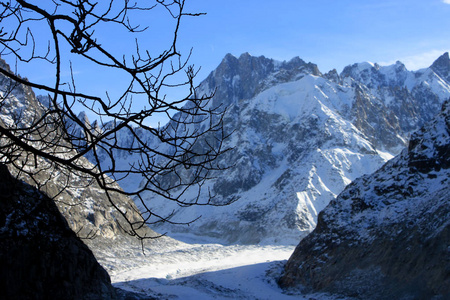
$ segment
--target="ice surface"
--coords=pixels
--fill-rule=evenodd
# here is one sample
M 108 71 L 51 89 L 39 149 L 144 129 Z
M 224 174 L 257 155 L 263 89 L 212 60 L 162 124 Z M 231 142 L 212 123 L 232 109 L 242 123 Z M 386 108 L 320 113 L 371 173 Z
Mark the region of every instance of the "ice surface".
M 130 269 L 120 270 L 111 273 L 112 283 L 117 287 L 127 290 L 163 299 L 181 299 L 185 300 L 220 299 L 310 299 L 336 299 L 336 297 L 321 293 L 302 295 L 292 292 L 288 294 L 280 289 L 276 282 L 286 261 L 294 250 L 294 246 L 260 246 L 256 245 L 246 246 L 237 245 L 227 246 L 216 244 L 180 244 L 176 247 L 164 249 L 159 253 L 153 253 L 149 256 L 147 261 L 143 260 L 140 265 Z

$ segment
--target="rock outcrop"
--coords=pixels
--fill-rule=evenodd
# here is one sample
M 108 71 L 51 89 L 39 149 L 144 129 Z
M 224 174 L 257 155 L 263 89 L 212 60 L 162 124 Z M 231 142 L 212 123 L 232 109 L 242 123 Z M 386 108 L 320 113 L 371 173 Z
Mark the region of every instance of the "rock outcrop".
M 54 201 L 31 186 L 11 176 L 6 166 L 0 163 L 0 289 L 2 299 L 116 299 L 116 293 L 111 284 L 108 273 L 101 267 L 90 250 L 76 235 L 69 227 L 67 222 L 60 213 Z

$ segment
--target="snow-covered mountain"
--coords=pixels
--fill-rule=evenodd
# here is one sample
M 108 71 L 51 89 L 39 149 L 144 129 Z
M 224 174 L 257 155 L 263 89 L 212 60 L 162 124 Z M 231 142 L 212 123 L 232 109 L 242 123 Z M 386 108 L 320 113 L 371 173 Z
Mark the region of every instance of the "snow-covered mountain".
M 373 172 L 406 146 L 410 133 L 421 126 L 438 112 L 443 102 L 450 97 L 450 84 L 448 80 L 449 58 L 447 53 L 442 56 L 429 68 L 414 72 L 408 71 L 400 61 L 390 67 L 369 63 L 359 63 L 346 67 L 340 75 L 335 69 L 323 75 L 314 64 L 305 62 L 297 57 L 287 62 L 280 62 L 263 57 L 254 57 L 245 52 L 238 58 L 228 54 L 217 68 L 200 84 L 199 93 L 216 92 L 210 106 L 222 105 L 228 108 L 223 122 L 226 132 L 234 132 L 229 140 L 225 140 L 225 146 L 234 148 L 219 158 L 219 165 L 227 165 L 231 168 L 213 174 L 215 178 L 204 185 L 205 197 L 210 194 L 215 195 L 215 201 L 238 200 L 228 206 L 222 207 L 195 206 L 183 207 L 151 194 L 146 195 L 147 203 L 159 214 L 168 215 L 175 211 L 173 220 L 179 222 L 190 221 L 201 215 L 200 219 L 187 227 L 162 224 L 157 230 L 173 232 L 187 232 L 216 237 L 227 243 L 290 243 L 295 244 L 315 227 L 318 213 L 351 182 L 362 175 Z M 138 178 L 129 177 L 127 182 L 120 183 L 124 189 L 135 189 Z M 125 153 L 118 163 L 129 163 L 132 158 Z M 187 199 L 197 196 L 194 192 L 184 194 Z M 127 142 L 127 133 L 123 133 L 123 143 Z
M 317 214 L 354 179 L 374 171 L 405 146 L 410 132 L 416 129 L 438 112 L 443 101 L 450 97 L 450 84 L 431 68 L 411 73 L 400 63 L 386 67 L 365 63 L 349 66 L 339 75 L 334 72 L 322 75 L 314 64 L 307 64 L 298 58 L 282 63 L 262 57 L 252 57 L 247 53 L 238 58 L 227 55 L 221 64 L 201 85 L 202 91 L 207 92 L 217 88 L 213 106 L 223 102 L 228 108 L 224 127 L 233 134 L 227 145 L 235 148 L 220 158 L 223 164 L 228 163 L 234 167 L 217 174 L 217 179 L 210 181 L 209 188 L 217 197 L 226 199 L 237 198 L 237 202 L 225 207 L 198 207 L 180 208 L 149 196 L 150 202 L 162 212 L 179 211 L 175 216 L 176 221 L 187 221 L 198 215 L 203 217 L 188 228 L 171 228 L 163 225 L 161 230 L 190 230 L 198 234 L 220 237 L 228 242 L 256 243 L 260 242 L 295 243 L 315 227 Z M 446 60 L 446 54 L 440 60 Z
M 286 265 L 284 274 L 279 282 L 285 287 L 296 287 L 339 293 L 359 299 L 450 299 L 450 279 L 449 275 L 450 257 L 449 252 L 450 236 L 450 101 L 447 100 L 438 116 L 411 136 L 408 148 L 371 175 L 361 177 L 348 186 L 319 216 L 317 228 L 300 243 Z
M 162 215 L 174 212 L 173 221 L 189 221 L 201 215 L 200 219 L 189 226 L 174 227 L 163 223 L 158 229 L 176 234 L 188 232 L 208 237 L 209 242 L 216 240 L 227 243 L 264 243 L 295 244 L 315 227 L 319 213 L 331 201 L 331 211 L 344 219 L 332 219 L 333 213 L 319 215 L 318 231 L 333 239 L 337 237 L 334 230 L 348 230 L 348 240 L 342 239 L 344 245 L 360 245 L 363 250 L 371 247 L 381 256 L 388 246 L 388 260 L 380 262 L 380 268 L 410 265 L 414 255 L 424 249 L 442 251 L 419 257 L 423 264 L 417 264 L 417 270 L 389 269 L 387 274 L 396 280 L 411 270 L 409 288 L 422 276 L 431 278 L 427 283 L 427 289 L 441 293 L 435 275 L 422 270 L 435 270 L 447 274 L 448 269 L 434 266 L 448 258 L 448 205 L 448 134 L 449 130 L 448 103 L 441 115 L 423 130 L 412 136 L 409 151 L 402 152 L 400 159 L 384 163 L 406 145 L 411 133 L 433 117 L 450 94 L 449 80 L 450 60 L 447 52 L 429 68 L 410 73 L 401 63 L 385 67 L 369 63 L 350 65 L 339 75 L 335 70 L 323 75 L 315 65 L 295 58 L 288 62 L 279 62 L 263 57 L 253 57 L 246 53 L 237 58 L 229 54 L 201 85 L 198 91 L 206 93 L 216 90 L 211 106 L 223 105 L 228 107 L 224 120 L 225 131 L 235 133 L 224 143 L 233 149 L 219 158 L 219 164 L 230 166 L 205 184 L 204 191 L 216 196 L 213 201 L 238 200 L 225 207 L 205 206 L 182 207 L 147 193 L 148 205 Z M 117 212 L 112 209 L 99 188 L 94 185 L 87 189 L 83 177 L 69 180 L 53 169 L 42 172 L 48 195 L 56 195 L 64 184 L 71 183 L 57 199 L 57 204 L 73 230 L 85 237 L 95 231 L 100 238 L 86 241 L 106 268 L 114 274 L 120 256 L 121 270 L 150 262 L 142 254 L 140 245 L 132 245 L 133 240 L 120 229 Z M 6 124 L 38 117 L 45 99 L 39 103 L 30 89 L 19 84 L 10 95 L 1 94 L 0 121 Z M 215 253 L 220 247 L 222 255 L 208 256 L 206 262 L 229 252 L 227 247 L 195 245 L 192 249 L 167 237 L 153 241 L 148 251 L 157 259 L 165 256 L 176 267 L 179 258 L 158 249 L 169 248 L 174 253 L 187 253 L 189 263 L 200 254 Z M 122 184 L 127 191 L 136 188 L 142 178 L 129 176 Z M 136 158 L 126 152 L 118 154 L 116 163 L 129 165 Z M 134 141 L 128 131 L 122 131 L 118 142 L 125 146 Z M 396 237 L 414 242 L 412 250 L 396 246 Z M 286 277 L 285 285 L 294 285 L 303 280 L 294 272 Z M 349 256 L 341 262 L 351 264 L 351 253 L 362 259 L 367 253 L 347 249 Z M 340 196 L 346 204 L 340 209 L 335 198 L 352 181 L 356 181 Z M 115 199 L 134 212 L 133 204 L 128 197 Z M 0 76 L 0 92 L 7 91 L 8 80 Z M 383 170 L 371 177 L 356 178 L 371 173 L 384 164 Z M 337 248 L 324 247 L 325 253 L 331 257 Z M 417 238 L 414 234 L 419 231 L 432 238 Z M 350 270 L 349 280 L 353 280 L 359 272 Z M 352 197 L 362 189 L 367 197 Z M 143 135 L 143 139 L 158 146 L 157 142 Z M 410 197 L 417 206 L 413 206 L 403 200 Z M 185 195 L 188 199 L 196 196 L 189 190 Z M 394 261 L 406 252 L 405 261 Z M 381 231 L 381 244 L 369 244 L 378 240 Z M 366 286 L 361 278 L 359 287 L 364 290 Z M 85 115 L 80 113 L 80 119 L 89 123 Z M 100 131 L 100 127 L 94 123 L 90 128 Z M 330 242 L 331 247 L 341 241 L 336 239 Z M 382 223 L 382 230 L 372 229 Z M 291 266 L 299 261 L 293 257 Z

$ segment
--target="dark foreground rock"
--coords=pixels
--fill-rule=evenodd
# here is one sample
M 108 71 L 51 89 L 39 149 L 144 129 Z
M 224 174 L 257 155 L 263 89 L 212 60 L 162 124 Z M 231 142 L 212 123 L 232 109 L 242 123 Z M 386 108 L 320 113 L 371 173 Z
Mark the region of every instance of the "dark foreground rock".
M 348 186 L 319 216 L 317 228 L 299 244 L 288 262 L 279 283 L 283 288 L 309 289 L 341 294 L 359 299 L 450 299 L 450 102 L 446 102 L 440 115 L 412 136 L 409 147 L 374 174 L 360 178 Z
M 111 284 L 109 276 L 105 270 L 99 265 L 91 251 L 76 235 L 69 227 L 66 221 L 52 200 L 29 185 L 12 177 L 4 165 L 0 165 L 0 293 L 3 299 L 116 299 L 116 293 Z

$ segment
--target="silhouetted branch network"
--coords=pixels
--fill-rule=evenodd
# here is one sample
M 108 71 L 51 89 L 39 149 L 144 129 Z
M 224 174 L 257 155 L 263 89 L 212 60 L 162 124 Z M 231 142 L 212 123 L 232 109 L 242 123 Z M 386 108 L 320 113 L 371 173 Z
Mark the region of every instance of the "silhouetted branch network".
M 64 177 L 68 187 L 73 176 L 82 176 L 99 185 L 107 196 L 112 206 L 121 213 L 128 223 L 127 232 L 142 239 L 148 237 L 139 235 L 137 230 L 146 224 L 164 221 L 171 222 L 170 216 L 157 215 L 145 202 L 144 195 L 148 192 L 160 195 L 183 206 L 200 205 L 223 205 L 227 203 L 215 203 L 212 195 L 206 199 L 200 196 L 202 188 L 212 171 L 222 169 L 214 161 L 224 151 L 223 140 L 227 137 L 223 130 L 224 107 L 211 107 L 209 99 L 214 95 L 198 95 L 194 80 L 198 71 L 188 64 L 190 54 L 184 60 L 176 47 L 182 18 L 201 14 L 185 13 L 185 0 L 121 1 L 66 0 L 36 1 L 17 0 L 0 2 L 0 53 L 3 58 L 12 57 L 18 64 L 35 62 L 52 65 L 52 84 L 28 81 L 4 64 L 0 65 L 1 81 L 0 114 L 4 116 L 0 122 L 0 160 L 33 180 L 37 186 L 43 186 L 54 177 Z M 84 63 L 89 63 L 102 68 L 104 72 L 119 71 L 128 82 L 118 96 L 111 96 L 108 92 L 101 96 L 78 90 L 72 70 L 72 62 L 74 57 Z M 155 12 L 161 15 L 161 8 L 172 22 L 171 41 L 166 49 L 152 55 L 150 50 L 140 49 L 138 37 L 152 38 L 151 32 L 158 29 L 133 24 L 133 14 L 146 14 L 150 20 Z M 118 49 L 110 49 L 97 32 L 107 28 L 126 31 L 128 35 L 136 37 L 131 54 L 116 53 Z M 114 198 L 114 193 L 125 194 L 141 200 L 141 221 L 129 220 L 127 213 Z M 140 174 L 145 180 L 136 191 L 124 191 L 115 183 L 132 174 Z M 95 128 L 77 117 L 76 105 L 97 116 L 98 122 Z M 163 114 L 170 120 L 168 125 L 156 128 L 148 125 L 152 117 Z M 117 164 L 117 156 L 126 153 L 140 159 L 125 166 Z M 21 108 L 13 100 L 21 93 L 29 100 L 27 109 Z M 32 89 L 48 95 L 42 102 L 31 102 Z M 186 92 L 184 96 L 170 101 L 170 90 L 181 88 Z M 193 187 L 198 188 L 198 196 L 193 199 L 183 197 L 186 190 Z M 124 145 L 119 138 L 125 132 L 133 142 Z M 70 81 L 64 82 L 62 72 L 69 69 L 71 73 Z M 133 99 L 145 100 L 145 104 L 136 109 Z M 84 156 L 89 156 L 94 165 L 85 163 Z M 44 169 L 52 175 L 44 178 Z

